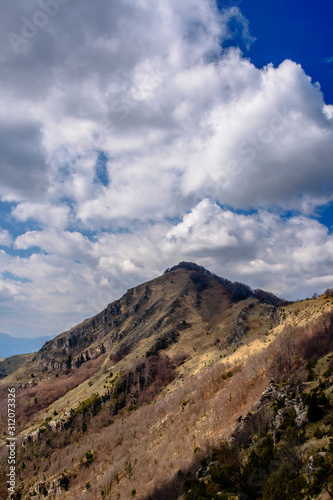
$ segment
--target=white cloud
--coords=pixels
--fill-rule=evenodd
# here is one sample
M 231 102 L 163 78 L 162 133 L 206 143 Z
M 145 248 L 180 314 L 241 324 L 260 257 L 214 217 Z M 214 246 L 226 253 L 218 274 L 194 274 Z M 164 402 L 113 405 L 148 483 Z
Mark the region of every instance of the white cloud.
M 195 260 L 229 279 L 237 279 L 294 298 L 324 284 L 332 262 L 332 238 L 323 225 L 309 217 L 321 205 L 332 201 L 333 173 L 331 166 L 333 151 L 332 106 L 326 105 L 319 87 L 310 80 L 299 64 L 286 60 L 277 68 L 270 65 L 258 70 L 237 48 L 224 49 L 224 43 L 235 37 L 234 27 L 246 46 L 253 42 L 248 23 L 237 6 L 219 13 L 214 2 L 207 0 L 146 0 L 93 3 L 86 0 L 67 3 L 15 53 L 7 35 L 9 31 L 22 34 L 22 16 L 32 21 L 39 8 L 32 2 L 20 1 L 6 5 L 6 15 L 0 19 L 0 30 L 6 42 L 1 57 L 3 79 L 0 84 L 0 163 L 2 200 L 15 202 L 10 221 L 19 223 L 20 234 L 15 240 L 15 256 L 0 250 L 0 273 L 8 271 L 22 280 L 3 278 L 1 292 L 11 303 L 1 312 L 6 330 L 53 333 L 85 315 L 93 314 L 129 287 L 153 277 L 182 259 Z M 5 227 L 0 233 L 0 246 L 11 245 L 14 239 Z M 104 182 L 99 179 L 98 164 L 101 151 L 106 156 Z M 288 209 L 301 214 L 286 220 L 279 215 Z M 253 214 L 241 215 L 235 210 L 253 208 Z
M 314 219 L 303 216 L 296 216 L 285 219 L 264 210 L 248 215 L 238 214 L 220 207 L 206 199 L 200 203 L 176 225 L 171 222 L 162 222 L 151 225 L 144 225 L 125 233 L 101 233 L 92 240 L 77 232 L 55 230 L 27 232 L 16 239 L 15 246 L 22 251 L 38 245 L 42 251 L 29 257 L 14 257 L 0 251 L 0 273 L 7 271 L 16 275 L 16 281 L 4 277 L 1 283 L 2 294 L 6 299 L 6 307 L 1 308 L 3 330 L 10 324 L 14 334 L 22 333 L 23 317 L 25 331 L 31 334 L 54 333 L 67 329 L 75 323 L 100 311 L 107 303 L 118 298 L 129 288 L 159 275 L 167 268 L 182 260 L 194 261 L 229 279 L 246 282 L 255 288 L 259 287 L 289 298 L 299 298 L 319 292 L 332 285 L 330 279 L 333 260 L 333 237 L 324 226 Z
M 287 60 L 278 68 L 269 67 L 259 71 L 236 50 L 231 50 L 217 63 L 203 63 L 175 72 L 165 72 L 163 83 L 147 90 L 152 95 L 139 103 L 126 97 L 118 103 L 118 112 L 123 119 L 107 132 L 99 132 L 99 145 L 109 156 L 107 167 L 111 183 L 102 190 L 92 186 L 95 159 L 89 151 L 88 159 L 89 169 L 84 169 L 84 159 L 72 161 L 73 174 L 64 181 L 67 194 L 76 200 L 78 217 L 85 223 L 104 224 L 106 219 L 162 217 L 166 215 L 180 215 L 178 202 L 181 197 L 184 203 L 191 192 L 198 200 L 208 195 L 207 189 L 213 190 L 211 198 L 236 208 L 278 205 L 286 209 L 296 209 L 308 213 L 318 205 L 331 201 L 333 177 L 331 166 L 333 130 L 329 107 L 325 106 L 320 90 L 312 85 L 300 66 Z M 90 148 L 94 138 L 88 134 L 76 138 L 78 144 L 90 137 Z M 178 186 L 177 200 L 174 195 L 174 186 Z M 62 182 L 58 189 L 65 190 Z
M 256 68 L 234 48 L 222 53 L 220 43 L 233 37 L 230 21 L 238 26 L 246 43 L 252 41 L 247 21 L 236 6 L 219 13 L 212 2 L 195 0 L 160 2 L 149 1 L 138 3 L 122 2 L 97 8 L 84 0 L 79 7 L 70 2 L 30 41 L 28 52 L 16 54 L 7 47 L 7 59 L 4 64 L 13 80 L 2 83 L 6 108 L 13 100 L 11 137 L 15 138 L 16 154 L 7 146 L 10 164 L 3 160 L 4 169 L 2 194 L 10 200 L 16 199 L 51 196 L 55 204 L 65 196 L 74 200 L 80 219 L 87 224 L 91 212 L 94 224 L 105 224 L 105 218 L 151 217 L 152 211 L 159 218 L 172 210 L 175 200 L 170 191 L 175 184 L 180 186 L 179 194 L 185 198 L 192 191 L 204 199 L 207 184 L 214 185 L 215 196 L 222 203 L 237 207 L 277 204 L 293 209 L 308 207 L 314 197 L 321 203 L 331 199 L 332 171 L 329 164 L 332 153 L 332 120 L 318 88 L 312 84 L 299 65 L 287 60 L 278 67 Z M 103 150 L 109 157 L 110 186 L 102 191 L 94 184 L 94 170 L 97 158 L 97 150 Z M 27 19 L 32 19 L 36 11 L 33 6 L 21 2 L 21 8 Z M 12 11 L 12 24 L 20 25 L 17 11 Z M 149 205 L 154 196 L 159 203 L 159 208 Z M 38 94 L 31 75 L 38 79 Z M 26 117 L 25 109 L 29 109 L 30 121 Z M 74 16 L 81 21 L 73 24 Z M 103 209 L 108 204 L 114 208 Z
M 25 222 L 31 219 L 39 222 L 45 227 L 56 227 L 64 229 L 68 226 L 70 209 L 67 205 L 57 206 L 52 206 L 51 204 L 34 202 L 24 202 L 26 203 L 21 203 L 14 207 L 12 214 L 17 220 Z

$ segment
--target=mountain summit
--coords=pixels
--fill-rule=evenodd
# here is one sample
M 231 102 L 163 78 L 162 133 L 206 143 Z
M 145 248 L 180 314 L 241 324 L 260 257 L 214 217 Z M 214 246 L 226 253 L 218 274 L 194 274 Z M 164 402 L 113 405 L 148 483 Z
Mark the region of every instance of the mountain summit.
M 198 350 L 203 342 L 202 337 L 206 332 L 210 331 L 210 341 L 219 339 L 222 345 L 240 340 L 243 334 L 252 328 L 247 324 L 246 315 L 242 310 L 250 305 L 252 315 L 260 310 L 266 319 L 263 323 L 267 329 L 273 325 L 273 320 L 277 307 L 287 303 L 272 294 L 259 290 L 254 291 L 247 285 L 218 277 L 197 264 L 186 262 L 181 263 L 165 271 L 164 275 L 127 291 L 123 297 L 110 304 L 100 313 L 68 331 L 47 342 L 30 361 L 35 369 L 50 371 L 77 368 L 86 361 L 96 358 L 105 352 L 110 353 L 113 360 L 118 361 L 138 350 L 141 356 L 150 351 L 165 349 L 175 343 L 187 339 L 195 346 L 197 338 Z M 239 314 L 245 318 L 240 321 Z

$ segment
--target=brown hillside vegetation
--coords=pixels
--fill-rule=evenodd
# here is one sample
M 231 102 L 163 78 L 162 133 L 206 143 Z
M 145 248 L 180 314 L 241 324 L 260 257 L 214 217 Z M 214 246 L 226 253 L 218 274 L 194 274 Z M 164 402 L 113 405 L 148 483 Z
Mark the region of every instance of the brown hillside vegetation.
M 330 416 L 332 370 L 329 357 L 333 344 L 333 298 L 327 295 L 311 300 L 288 304 L 267 293 L 221 279 L 194 265 L 184 263 L 156 279 L 131 290 L 96 316 L 47 343 L 32 359 L 1 382 L 0 390 L 5 394 L 9 386 L 17 387 L 17 413 L 19 424 L 17 455 L 17 498 L 81 499 L 94 500 L 101 498 L 124 499 L 265 498 L 275 494 L 274 478 L 283 472 L 280 449 L 288 439 L 288 432 L 275 426 L 274 403 L 278 411 L 284 408 L 279 391 L 288 386 L 283 404 L 304 393 L 303 412 L 310 407 L 309 427 L 304 428 L 307 438 L 302 444 L 302 460 L 306 463 L 316 446 L 310 406 L 316 406 L 314 393 L 325 418 Z M 324 439 L 326 480 L 315 479 L 298 470 L 300 495 L 289 498 L 328 498 L 331 478 L 328 441 Z M 255 492 L 250 483 L 258 469 L 248 463 L 251 452 L 258 456 L 272 445 L 276 458 L 274 464 L 263 462 L 266 472 L 260 475 L 260 485 Z M 1 498 L 6 498 L 6 406 L 0 408 L 3 429 Z M 272 379 L 276 388 L 266 401 L 261 394 L 271 383 Z M 205 472 L 204 465 L 215 460 L 215 476 Z M 261 442 L 271 431 L 282 443 Z M 288 419 L 284 429 L 292 428 L 292 416 Z M 232 435 L 236 448 L 227 442 Z M 325 384 L 320 387 L 320 377 L 325 377 Z M 230 473 L 228 481 L 224 478 L 227 469 Z M 250 411 L 254 417 L 244 418 Z M 196 482 L 199 473 L 203 479 Z

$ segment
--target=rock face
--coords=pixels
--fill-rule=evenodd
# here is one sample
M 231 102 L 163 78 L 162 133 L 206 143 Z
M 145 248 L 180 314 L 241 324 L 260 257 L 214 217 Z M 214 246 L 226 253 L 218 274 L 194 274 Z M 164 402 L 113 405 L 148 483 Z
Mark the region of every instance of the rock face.
M 110 304 L 100 313 L 67 332 L 46 343 L 36 354 L 31 361 L 31 365 L 40 370 L 60 370 L 73 367 L 78 367 L 84 362 L 97 357 L 102 354 L 111 347 L 114 342 L 121 339 L 124 333 L 120 328 L 128 317 L 136 314 L 142 305 L 149 297 L 149 287 L 146 287 L 145 291 L 141 300 L 130 307 L 133 290 L 128 291 L 121 300 L 118 300 Z
M 63 485 L 64 481 L 64 477 L 63 476 L 51 481 L 45 482 L 41 481 L 37 483 L 33 487 L 30 492 L 31 498 L 33 500 L 39 500 L 45 498 L 52 498 L 53 495 L 56 495 L 61 493 L 65 494 L 66 489 Z M 65 484 L 66 486 L 66 481 Z
M 71 330 L 60 335 L 54 339 L 46 343 L 38 353 L 32 358 L 31 363 L 38 369 L 55 370 L 59 370 L 81 364 L 85 361 L 97 357 L 105 351 L 104 343 L 99 341 L 105 338 L 108 333 L 122 324 L 128 315 L 122 314 L 122 306 L 119 300 L 107 305 L 107 308 L 91 319 L 84 322 Z M 116 333 L 108 339 L 109 344 L 118 337 Z
M 236 441 L 250 435 L 253 442 L 256 442 L 256 437 L 258 422 L 264 423 L 273 433 L 274 445 L 280 440 L 280 427 L 286 415 L 293 409 L 294 411 L 294 420 L 296 425 L 300 427 L 308 422 L 307 411 L 308 407 L 304 405 L 302 398 L 298 395 L 302 392 L 303 386 L 302 384 L 292 388 L 288 384 L 280 388 L 272 381 L 266 388 L 261 395 L 253 412 L 244 417 L 240 416 L 238 420 L 238 424 L 234 432 L 231 437 L 230 442 Z
M 278 442 L 278 430 L 287 412 L 292 408 L 295 412 L 295 424 L 299 427 L 308 422 L 307 413 L 307 408 L 304 404 L 302 398 L 299 396 L 295 395 L 295 389 L 287 385 L 279 389 L 275 383 L 273 381 L 264 391 L 259 401 L 258 406 L 274 401 L 280 402 L 283 407 L 277 410 L 276 414 L 272 420 L 272 424 L 274 441 Z M 302 390 L 302 385 L 300 385 L 296 388 L 299 395 Z
M 255 304 L 253 303 L 248 306 L 244 307 L 240 312 L 236 318 L 234 322 L 233 327 L 226 341 L 230 344 L 234 342 L 235 343 L 239 342 L 246 334 L 250 329 L 246 321 L 246 317 L 249 310 L 253 308 Z
M 282 422 L 287 409 L 291 407 L 294 408 L 296 416 L 295 418 L 295 422 L 298 427 L 300 427 L 308 421 L 307 416 L 307 408 L 303 404 L 302 397 L 296 397 L 285 401 L 285 408 L 279 409 L 276 416 L 274 420 L 274 427 L 277 428 L 281 425 Z

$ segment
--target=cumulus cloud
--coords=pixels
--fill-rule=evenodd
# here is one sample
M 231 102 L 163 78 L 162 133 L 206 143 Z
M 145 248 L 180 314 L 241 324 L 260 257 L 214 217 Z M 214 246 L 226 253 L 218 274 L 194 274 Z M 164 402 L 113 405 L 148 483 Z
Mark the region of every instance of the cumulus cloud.
M 19 221 L 26 222 L 30 220 L 38 221 L 43 227 L 55 227 L 64 229 L 68 226 L 69 222 L 70 208 L 65 204 L 59 206 L 55 206 L 49 203 L 41 203 L 35 202 L 23 202 L 14 207 L 11 214 Z
M 0 145 L 1 199 L 12 202 L 11 225 L 17 225 L 14 237 L 5 225 L 0 235 L 0 246 L 10 246 L 15 238 L 14 251 L 0 252 L 1 292 L 9 297 L 11 306 L 4 313 L 4 327 L 21 334 L 23 328 L 51 334 L 86 314 L 93 314 L 128 288 L 155 276 L 181 259 L 195 260 L 227 278 L 248 281 L 250 285 L 264 287 L 291 298 L 324 284 L 332 261 L 332 240 L 327 228 L 312 218 L 318 207 L 332 201 L 333 172 L 331 166 L 333 149 L 332 106 L 325 103 L 319 85 L 312 82 L 297 63 L 286 59 L 279 67 L 257 68 L 237 47 L 230 47 L 232 40 L 241 40 L 243 50 L 255 41 L 246 19 L 237 4 L 220 11 L 211 0 L 115 0 L 111 2 L 67 1 L 40 2 L 22 1 L 6 5 L 6 15 L 0 19 L 0 30 L 5 41 L 1 55 L 2 79 L 0 83 Z M 6 270 L 22 279 L 14 281 L 5 274 Z M 14 315 L 27 321 L 18 319 L 15 328 L 11 322 Z M 295 214 L 288 219 L 282 216 L 288 210 Z
M 100 142 L 94 148 L 101 148 L 108 155 L 107 168 L 110 183 L 102 189 L 92 185 L 96 160 L 93 151 L 94 133 L 86 134 L 86 158 L 74 159 L 72 165 L 73 175 L 65 180 L 68 194 L 78 202 L 77 213 L 81 221 L 89 226 L 91 222 L 105 224 L 105 219 L 132 218 L 145 218 L 182 215 L 179 198 L 185 203 L 189 195 L 202 199 L 212 191 L 211 198 L 236 208 L 265 207 L 277 205 L 287 209 L 310 213 L 317 206 L 332 200 L 332 117 L 319 89 L 313 85 L 300 66 L 287 60 L 277 68 L 270 66 L 259 71 L 236 50 L 229 50 L 219 62 L 200 64 L 185 70 L 181 68 L 177 73 L 166 73 L 161 85 L 157 76 L 146 100 L 139 103 L 126 97 L 118 103 L 117 112 L 122 113 L 122 124 L 111 124 L 108 131 L 96 131 Z M 77 138 L 77 144 L 84 146 L 84 139 Z M 139 83 L 138 92 L 143 92 Z
M 205 198 L 176 224 L 166 221 L 150 225 L 146 224 L 131 231 L 114 233 L 102 232 L 91 239 L 79 233 L 54 229 L 28 232 L 16 238 L 15 249 L 25 251 L 39 246 L 39 252 L 23 258 L 0 252 L 1 291 L 7 305 L 2 311 L 3 325 L 11 324 L 16 333 L 22 332 L 21 319 L 26 316 L 25 329 L 31 333 L 56 333 L 99 311 L 109 302 L 118 298 L 129 288 L 159 275 L 169 266 L 181 260 L 195 261 L 222 276 L 234 280 L 244 281 L 254 288 L 261 287 L 282 296 L 295 299 L 321 291 L 331 285 L 331 272 L 333 261 L 333 237 L 324 225 L 314 219 L 300 215 L 288 218 L 283 218 L 266 210 L 244 215 L 221 207 Z M 17 277 L 13 282 L 5 273 L 9 271 Z
M 314 219 L 302 216 L 283 218 L 264 210 L 248 215 L 239 214 L 224 209 L 204 199 L 200 204 L 177 225 L 171 228 L 163 241 L 162 248 L 171 255 L 175 253 L 183 258 L 195 257 L 224 275 L 228 273 L 240 280 L 244 280 L 254 287 L 261 287 L 275 291 L 275 293 L 295 298 L 306 291 L 311 292 L 308 285 L 324 286 L 333 261 L 333 238 L 326 227 Z
M 6 102 L 15 101 L 17 122 L 4 138 L 8 159 L 3 158 L 3 193 L 12 196 L 42 196 L 45 190 L 55 198 L 65 195 L 75 201 L 79 218 L 88 224 L 91 213 L 94 224 L 119 217 L 132 218 L 134 212 L 148 219 L 153 211 L 159 219 L 176 202 L 170 190 L 176 185 L 180 187 L 180 195 L 185 198 L 193 191 L 201 199 L 208 183 L 214 185 L 214 197 L 223 203 L 238 207 L 279 204 L 292 209 L 308 208 L 307 200 L 315 198 L 319 204 L 331 199 L 332 172 L 330 161 L 332 150 L 332 119 L 326 109 L 320 89 L 312 83 L 299 65 L 287 60 L 277 68 L 270 66 L 259 70 L 235 48 L 223 51 L 223 42 L 231 39 L 237 29 L 247 44 L 252 41 L 247 21 L 236 6 L 219 12 L 212 2 L 198 0 L 158 2 L 112 2 L 99 8 L 86 1 L 80 3 L 68 2 L 27 42 L 27 47 L 15 53 L 7 36 L 4 89 Z M 24 30 L 22 17 L 32 22 L 38 11 L 32 2 L 21 3 L 21 18 L 12 10 L 9 25 L 19 33 Z M 93 183 L 98 153 L 101 149 L 107 156 L 110 185 L 103 189 Z M 154 191 L 160 209 L 147 194 Z M 29 109 L 31 121 L 23 120 L 25 109 Z

